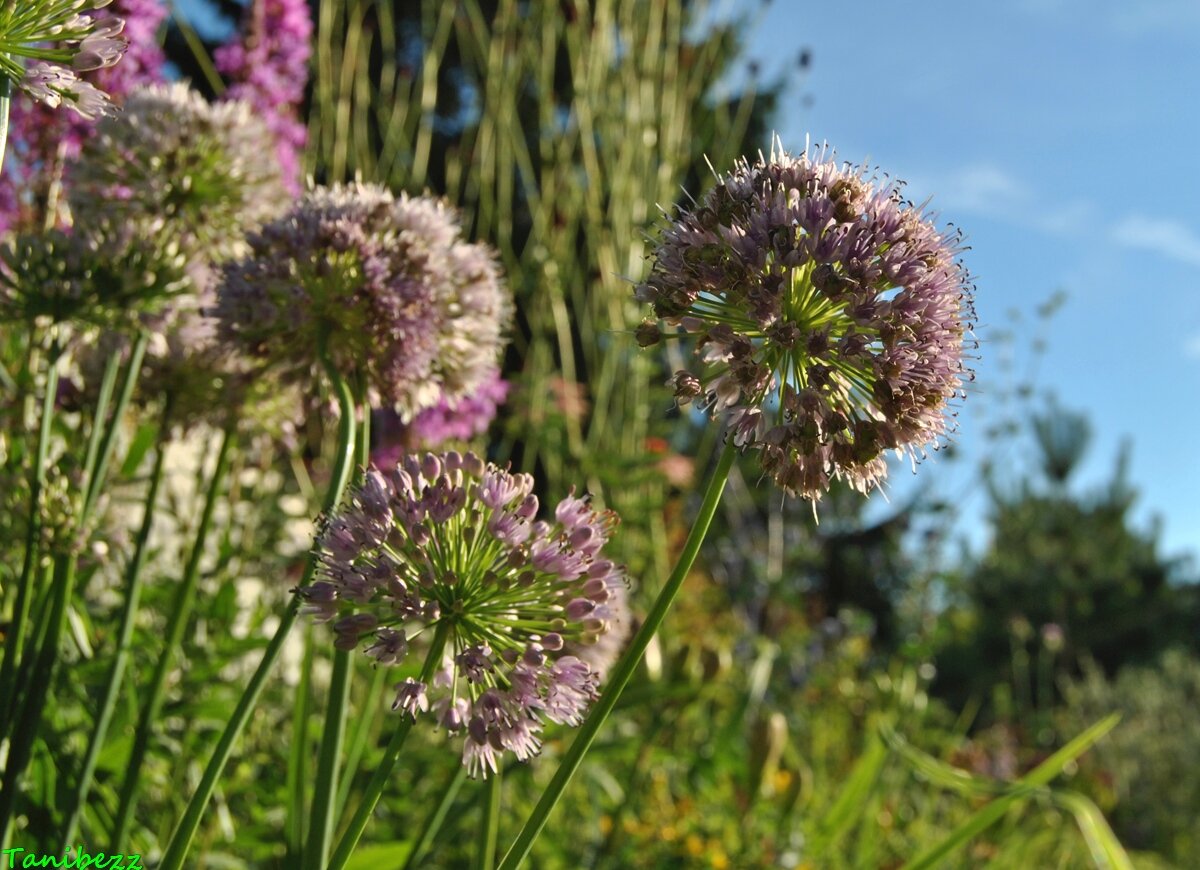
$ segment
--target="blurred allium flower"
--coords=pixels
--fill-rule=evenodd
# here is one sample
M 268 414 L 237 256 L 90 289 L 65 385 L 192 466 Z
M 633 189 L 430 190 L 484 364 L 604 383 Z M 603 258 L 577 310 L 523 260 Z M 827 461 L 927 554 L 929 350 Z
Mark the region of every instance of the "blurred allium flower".
M 284 180 L 293 193 L 300 193 L 300 170 L 299 155 L 306 143 L 306 127 L 297 117 L 307 86 L 312 24 L 309 0 L 254 0 L 247 9 L 241 33 L 230 43 L 217 49 L 214 55 L 215 66 L 229 85 L 224 98 L 241 100 L 250 104 L 272 131 Z
M 454 399 L 471 394 L 494 370 L 512 305 L 489 248 L 463 241 L 455 213 L 444 203 L 423 197 L 394 196 L 376 185 L 355 185 L 313 189 L 289 214 L 249 236 L 250 256 L 225 266 L 218 309 L 223 337 L 251 354 L 279 364 L 293 378 L 305 378 L 324 351 L 339 371 L 363 377 L 373 405 L 382 399 L 407 416 L 447 398 Z
M 75 73 L 113 66 L 121 59 L 127 43 L 121 36 L 125 21 L 113 15 L 94 16 L 89 13 L 108 5 L 108 0 L 7 0 L 0 4 L 0 75 L 39 101 L 55 109 L 64 102 L 84 118 L 92 118 L 108 113 L 112 106 L 107 94 L 79 78 Z M 30 62 L 23 68 L 21 58 Z
M 651 303 L 658 318 L 699 338 L 696 351 L 705 365 L 696 373 L 680 370 L 672 380 L 680 404 L 702 397 L 714 415 L 729 409 L 728 431 L 737 445 L 758 450 L 762 467 L 787 493 L 817 500 L 837 476 L 865 494 L 886 476 L 885 450 L 919 454 L 946 432 L 947 402 L 961 394 L 965 343 L 973 314 L 969 274 L 957 258 L 962 250 L 960 237 L 940 231 L 922 209 L 902 200 L 900 182 L 879 183 L 860 168 L 837 164 L 826 149 L 793 157 L 779 150 L 753 164 L 743 160 L 690 210 L 683 210 L 663 233 L 649 278 L 636 289 L 638 299 Z M 661 337 L 656 324 L 646 323 L 638 332 L 639 343 L 649 345 Z
M 104 216 L 114 219 L 133 220 L 162 217 L 165 231 L 174 235 L 187 253 L 215 262 L 245 252 L 244 233 L 285 210 L 290 199 L 283 185 L 275 159 L 261 148 L 269 133 L 247 104 L 236 102 L 211 105 L 182 83 L 140 88 L 128 96 L 121 116 L 103 120 L 85 144 L 70 177 L 69 199 L 76 226 L 85 227 Z
M 499 756 L 509 750 L 522 761 L 537 753 L 544 721 L 577 725 L 596 692 L 598 673 L 570 649 L 594 644 L 612 629 L 613 603 L 624 599 L 624 572 L 600 554 L 617 520 L 613 514 L 594 511 L 585 500 L 570 495 L 556 506 L 554 522 L 534 520 L 539 509 L 532 478 L 485 465 L 476 455 L 452 453 L 408 457 L 388 474 L 372 469 L 341 510 L 326 519 L 317 541 L 318 581 L 299 591 L 308 613 L 332 623 L 338 649 L 360 648 L 383 666 L 404 663 L 411 645 L 443 642 L 429 683 L 409 677 L 398 684 L 394 707 L 415 717 L 429 712 L 448 732 L 465 735 L 463 760 L 473 775 L 496 770 Z
M 0 246 L 0 321 L 51 322 L 74 322 L 85 325 L 118 328 L 133 326 L 139 316 L 161 309 L 167 299 L 184 291 L 189 282 L 187 261 L 175 242 L 161 235 L 157 220 L 116 222 L 103 217 L 85 233 L 69 233 L 59 230 L 18 234 Z

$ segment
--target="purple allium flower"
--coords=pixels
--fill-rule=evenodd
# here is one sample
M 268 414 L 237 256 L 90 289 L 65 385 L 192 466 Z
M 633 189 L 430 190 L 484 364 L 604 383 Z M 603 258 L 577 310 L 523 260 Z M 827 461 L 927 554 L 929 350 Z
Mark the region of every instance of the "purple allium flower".
M 463 760 L 474 776 L 494 771 L 504 750 L 523 760 L 537 753 L 545 721 L 577 725 L 595 693 L 599 674 L 576 649 L 596 649 L 620 616 L 627 589 L 623 569 L 600 555 L 617 521 L 612 513 L 595 511 L 585 500 L 570 496 L 559 505 L 554 522 L 535 520 L 537 505 L 532 478 L 487 465 L 475 455 L 451 453 L 409 456 L 387 473 L 372 468 L 339 511 L 326 519 L 316 542 L 319 564 L 316 583 L 297 591 L 307 611 L 332 624 L 339 648 L 360 647 L 380 664 L 401 665 L 440 636 L 445 644 L 428 680 L 408 678 L 398 684 L 394 707 L 413 716 L 431 710 L 440 726 L 464 737 Z
M 250 103 L 272 132 L 284 180 L 295 195 L 301 193 L 299 156 L 306 143 L 306 129 L 297 116 L 307 85 L 312 23 L 308 0 L 253 0 L 247 11 L 241 34 L 228 44 L 217 49 L 214 55 L 216 67 L 229 85 L 224 98 L 242 100 Z
M 78 77 L 75 73 L 111 67 L 121 59 L 127 44 L 122 34 L 125 23 L 122 18 L 108 14 L 90 15 L 108 4 L 109 0 L 24 0 L 0 4 L 0 75 L 43 104 L 55 109 L 64 102 L 84 118 L 94 118 L 111 112 L 111 103 L 106 93 Z M 27 68 L 22 66 L 22 58 L 29 60 Z
M 713 415 L 729 410 L 728 432 L 738 446 L 758 450 L 762 467 L 787 493 L 816 501 L 838 476 L 865 494 L 886 476 L 885 450 L 917 455 L 947 432 L 947 403 L 963 394 L 964 348 L 973 316 L 971 279 L 958 257 L 963 249 L 959 235 L 940 232 L 922 209 L 902 200 L 900 182 L 879 183 L 861 168 L 837 164 L 827 149 L 792 157 L 780 148 L 753 164 L 743 160 L 690 210 L 682 210 L 662 234 L 650 275 L 636 292 L 670 326 L 697 337 L 700 372 L 679 371 L 671 381 L 681 405 L 702 395 Z
M 362 375 L 373 405 L 383 401 L 408 416 L 445 398 L 455 400 L 476 390 L 494 370 L 512 305 L 489 248 L 463 241 L 455 213 L 445 203 L 424 197 L 395 196 L 379 186 L 356 185 L 314 189 L 288 215 L 249 235 L 250 255 L 225 267 L 218 308 L 223 338 L 251 354 L 279 365 L 292 379 L 306 379 L 323 349 L 339 371 Z
M 262 152 L 261 143 L 270 134 L 245 103 L 210 104 L 182 83 L 172 85 L 143 87 L 128 96 L 121 116 L 104 120 L 86 142 L 70 174 L 69 200 L 76 226 L 85 227 L 101 219 L 161 221 L 164 232 L 177 239 L 186 252 L 213 263 L 245 252 L 244 233 L 282 212 L 290 201 L 274 160 Z

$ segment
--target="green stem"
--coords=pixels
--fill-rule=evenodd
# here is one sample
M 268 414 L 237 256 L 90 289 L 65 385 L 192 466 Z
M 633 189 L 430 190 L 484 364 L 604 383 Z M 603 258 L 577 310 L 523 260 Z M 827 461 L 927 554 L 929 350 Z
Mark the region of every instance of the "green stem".
M 415 719 L 405 714 L 393 733 L 381 761 L 377 764 L 359 805 L 337 846 L 327 870 L 342 870 L 360 839 L 389 780 L 393 769 Z M 438 621 L 432 643 L 418 680 L 427 683 L 442 660 L 442 652 L 452 628 L 452 623 L 447 620 Z
M 11 739 L 3 786 L 0 790 L 0 844 L 7 843 L 11 832 L 18 792 L 18 782 L 29 762 L 58 660 L 58 645 L 67 620 L 68 605 L 74 589 L 76 561 L 72 555 L 59 554 L 55 559 L 51 604 L 46 635 L 38 651 L 35 666 L 21 713 Z
M 107 470 L 116 445 L 116 436 L 122 418 L 132 399 L 148 340 L 147 334 L 140 332 L 133 346 L 125 379 L 109 425 L 105 430 L 103 440 L 101 441 L 95 467 L 90 470 L 84 504 L 80 515 L 79 526 L 84 526 L 90 517 L 101 492 L 107 475 Z
M 443 793 L 442 797 L 437 806 L 428 818 L 420 836 L 409 853 L 402 870 L 415 870 L 428 852 L 442 825 L 460 789 L 467 777 L 467 770 L 464 765 L 458 764 Z
M 159 866 L 160 870 L 179 870 L 183 864 L 204 812 L 236 742 L 256 705 L 266 681 L 270 675 L 299 612 L 300 601 L 294 595 L 281 617 L 280 624 L 264 652 L 262 660 L 243 693 L 209 761 L 202 778 L 168 844 Z M 324 508 L 326 512 L 333 510 L 340 501 L 352 471 L 355 445 L 354 399 L 345 380 L 335 369 L 327 367 L 327 372 L 338 398 L 340 414 L 339 440 Z M 303 588 L 310 583 L 316 567 L 315 553 L 309 559 L 298 587 Z
M 494 870 L 497 850 L 502 788 L 502 769 L 498 763 L 497 770 L 484 782 L 483 822 L 480 829 L 476 866 L 477 870 Z
M 57 364 L 59 353 L 56 344 L 50 354 L 40 419 L 39 432 L 30 489 L 30 504 L 22 569 L 17 586 L 17 596 L 7 638 L 3 664 L 0 668 L 0 739 L 4 736 L 14 737 L 10 717 L 16 717 L 18 712 L 13 703 L 17 694 L 18 675 L 17 668 L 33 595 L 31 587 L 40 547 L 41 515 L 41 494 L 45 484 L 49 445 L 59 376 Z
M 366 747 L 368 735 L 382 702 L 384 681 L 388 671 L 388 667 L 375 667 L 363 712 L 356 719 L 355 728 L 349 740 L 346 756 L 345 769 L 349 771 L 357 771 Z M 339 818 L 343 815 L 355 777 L 351 775 L 342 778 L 338 789 L 337 800 L 337 814 Z
M 303 822 L 305 802 L 308 735 L 308 725 L 310 712 L 311 674 L 313 667 L 313 646 L 312 627 L 309 623 L 302 638 L 303 654 L 299 683 L 294 699 L 291 738 L 287 779 L 288 809 L 285 824 L 285 837 L 287 849 L 286 866 L 296 866 L 301 859 L 304 836 Z
M 338 815 L 339 766 L 346 730 L 346 715 L 353 670 L 349 650 L 335 650 L 325 718 L 323 724 L 309 825 L 307 846 L 304 853 L 302 867 L 320 870 L 326 865 L 333 838 L 335 821 Z M 364 470 L 369 460 L 370 436 L 370 407 L 364 400 L 357 403 L 359 413 L 356 464 Z M 332 366 L 326 357 L 325 364 L 327 370 L 331 370 Z
M 0 74 L 0 174 L 2 174 L 7 142 L 11 101 L 11 93 L 12 83 L 7 75 Z
M 310 816 L 308 840 L 302 867 L 319 870 L 326 865 L 334 831 L 336 796 L 338 788 L 338 761 L 340 757 L 345 733 L 346 708 L 351 680 L 350 651 L 338 650 L 334 653 L 332 674 L 318 760 L 318 765 Z
M 164 401 L 155 457 L 145 498 L 142 522 L 135 542 L 134 553 L 127 567 L 125 598 L 120 616 L 115 653 L 75 789 L 70 796 L 60 851 L 64 852 L 74 844 L 76 831 L 90 788 L 100 750 L 104 744 L 115 708 L 132 646 L 133 631 L 142 587 L 142 573 L 149 551 L 149 542 L 170 433 L 171 399 L 169 395 Z
M 216 505 L 229 464 L 230 449 L 236 436 L 231 425 L 223 434 L 215 468 L 208 487 L 200 521 L 182 580 L 176 592 L 166 631 L 166 641 L 155 667 L 147 697 L 142 706 L 134 736 L 133 746 L 122 783 L 112 842 L 113 851 L 124 852 L 141 783 L 142 768 L 149 750 L 153 729 L 159 718 L 164 700 L 167 682 L 176 652 L 182 644 L 185 630 L 193 608 L 201 561 L 204 555 Z
M 614 668 L 603 693 L 590 712 L 535 808 L 500 865 L 500 870 L 515 870 L 523 862 L 562 794 L 635 671 L 650 642 L 662 624 L 693 564 L 713 519 L 737 452 L 732 439 L 728 440 L 705 493 L 700 510 L 673 572 L 661 590 L 643 624 Z

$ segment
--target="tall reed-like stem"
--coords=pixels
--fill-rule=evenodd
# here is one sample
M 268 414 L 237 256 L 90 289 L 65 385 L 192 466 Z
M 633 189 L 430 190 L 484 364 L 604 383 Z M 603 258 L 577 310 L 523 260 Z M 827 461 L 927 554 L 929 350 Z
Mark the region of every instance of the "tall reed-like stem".
M 728 439 L 704 496 L 701 508 L 673 571 L 657 597 L 643 624 L 610 674 L 605 690 L 588 715 L 535 808 L 500 865 L 500 870 L 514 870 L 521 865 L 569 782 L 638 666 L 648 645 L 662 624 L 693 564 L 711 524 L 737 452 L 732 439 Z
M 158 493 L 165 464 L 165 457 L 170 437 L 170 416 L 173 403 L 169 394 L 164 400 L 155 456 L 146 493 L 141 526 L 135 541 L 134 551 L 126 570 L 125 594 L 118 627 L 116 648 L 75 788 L 69 798 L 60 851 L 65 852 L 74 845 L 77 828 L 91 785 L 99 753 L 104 744 L 115 708 L 132 647 L 133 630 L 139 605 L 142 586 L 142 572 L 147 558 Z
M 149 691 L 142 705 L 131 752 L 122 784 L 112 840 L 113 852 L 124 852 L 140 787 L 142 767 L 149 750 L 152 732 L 161 712 L 168 677 L 177 651 L 182 643 L 185 630 L 193 608 L 202 559 L 205 553 L 217 501 L 229 466 L 230 450 L 235 439 L 236 423 L 231 423 L 223 434 L 214 471 L 208 487 L 200 521 L 182 580 L 176 591 L 166 631 L 166 640 L 153 674 Z
M 160 864 L 160 870 L 178 870 L 182 867 L 205 810 L 237 740 L 257 703 L 267 679 L 270 675 L 299 612 L 300 603 L 294 596 L 281 616 L 280 624 L 265 651 L 259 665 L 243 693 L 213 752 L 202 778 L 168 844 Z M 326 371 L 338 400 L 340 416 L 338 444 L 324 506 L 325 511 L 331 511 L 340 501 L 351 474 L 355 452 L 355 402 L 349 386 L 344 377 L 332 366 L 326 363 Z M 316 556 L 311 554 L 298 587 L 309 585 L 316 567 Z

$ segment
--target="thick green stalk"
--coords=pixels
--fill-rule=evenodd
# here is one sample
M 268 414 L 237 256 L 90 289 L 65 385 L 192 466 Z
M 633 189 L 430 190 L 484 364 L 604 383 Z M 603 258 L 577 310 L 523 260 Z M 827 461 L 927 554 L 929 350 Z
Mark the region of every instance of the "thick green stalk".
M 349 859 L 376 807 L 414 722 L 414 717 L 405 715 L 393 734 L 381 760 L 376 766 L 359 806 L 342 836 L 326 870 L 341 870 Z M 418 680 L 427 683 L 442 660 L 442 652 L 453 624 L 447 620 L 438 621 L 432 642 Z
M 480 828 L 476 862 L 476 870 L 494 870 L 497 850 L 502 788 L 502 768 L 498 765 L 497 770 L 484 782 L 484 801 L 482 806 L 483 818 Z
M 230 450 L 235 439 L 235 430 L 232 424 L 223 434 L 215 469 L 209 483 L 199 524 L 183 577 L 177 589 L 168 621 L 165 644 L 157 662 L 146 699 L 142 705 L 130 755 L 122 784 L 112 840 L 112 849 L 116 852 L 124 852 L 140 788 L 142 767 L 149 751 L 153 729 L 159 718 L 165 696 L 166 686 L 176 652 L 182 644 L 184 633 L 193 608 L 201 561 L 205 553 L 216 505 L 229 464 Z
M 281 617 L 280 624 L 265 651 L 259 665 L 243 693 L 209 761 L 202 778 L 168 844 L 160 865 L 160 870 L 178 870 L 182 867 L 205 810 L 237 740 L 245 726 L 272 671 L 300 609 L 299 598 L 293 597 Z M 335 369 L 327 366 L 326 370 L 338 399 L 340 414 L 339 439 L 324 507 L 328 513 L 340 502 L 352 470 L 355 448 L 354 398 L 345 379 Z M 302 588 L 310 583 L 316 567 L 316 559 L 314 554 L 308 560 L 305 571 L 298 586 Z
M 82 763 L 78 780 L 69 800 L 60 851 L 64 852 L 75 844 L 75 834 L 90 788 L 100 750 L 104 744 L 115 708 L 132 647 L 133 632 L 142 586 L 142 573 L 149 550 L 149 542 L 170 434 L 170 415 L 172 403 L 169 395 L 164 402 L 156 452 L 145 499 L 142 522 L 135 542 L 134 553 L 127 566 L 125 596 L 117 632 L 117 644 L 92 732 Z
M 535 840 L 607 718 L 611 713 L 621 693 L 632 677 L 648 645 L 662 624 L 693 564 L 713 519 L 737 452 L 732 439 L 728 439 L 704 496 L 700 510 L 673 572 L 663 587 L 641 627 L 612 671 L 603 693 L 590 712 L 548 786 L 500 866 L 500 870 L 516 870 L 526 858 Z
M 30 505 L 22 569 L 17 586 L 17 596 L 7 638 L 3 664 L 0 668 L 0 738 L 15 735 L 10 725 L 19 714 L 13 703 L 17 695 L 18 676 L 17 668 L 33 595 L 31 587 L 38 557 L 41 526 L 41 493 L 46 481 L 47 459 L 59 376 L 57 364 L 59 352 L 56 344 L 51 353 L 43 399 L 30 493 Z
M 349 650 L 335 650 L 327 707 L 323 728 L 309 824 L 308 839 L 302 867 L 320 870 L 325 866 L 332 843 L 336 813 L 336 796 L 338 788 L 338 766 L 345 733 L 346 710 L 352 673 Z

